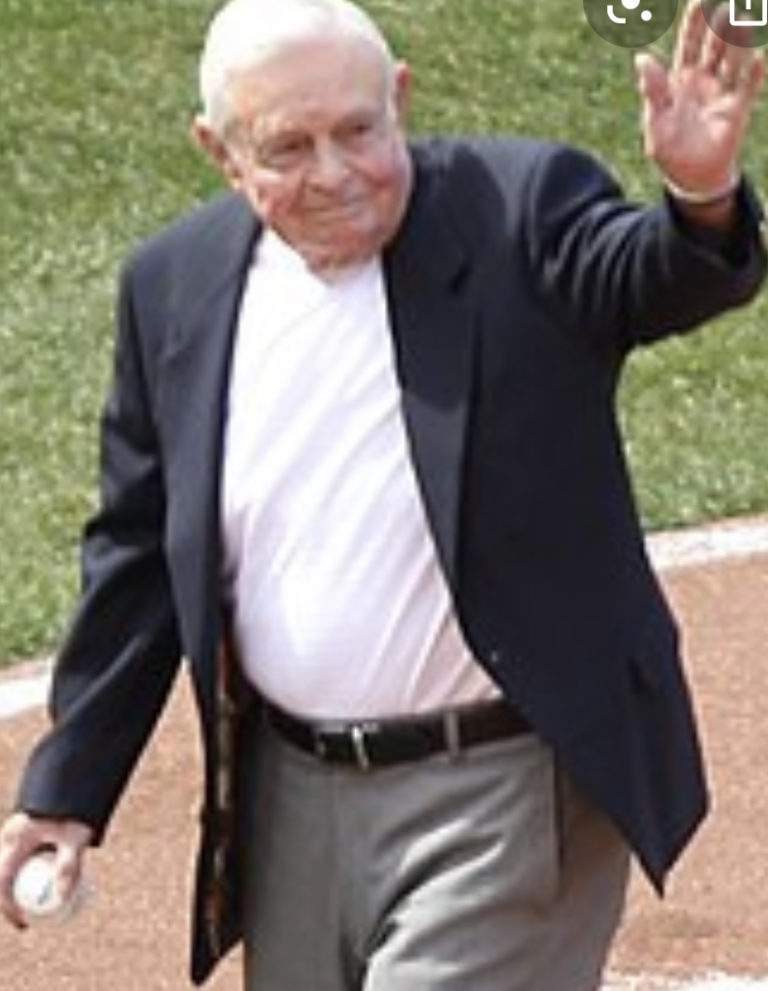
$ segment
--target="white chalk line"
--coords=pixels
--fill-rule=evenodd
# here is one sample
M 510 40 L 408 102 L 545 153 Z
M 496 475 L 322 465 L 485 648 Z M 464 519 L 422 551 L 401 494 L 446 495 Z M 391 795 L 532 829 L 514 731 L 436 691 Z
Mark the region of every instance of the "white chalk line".
M 0 720 L 10 718 L 45 704 L 48 694 L 50 683 L 50 664 L 42 665 L 38 663 L 34 664 L 35 674 L 20 674 L 12 669 L 8 673 L 4 673 L 0 681 Z
M 768 520 L 764 518 L 739 521 L 732 521 L 706 527 L 654 534 L 649 537 L 647 542 L 654 565 L 661 571 L 666 571 L 727 561 L 736 561 L 763 554 L 768 553 Z
M 646 975 L 608 975 L 608 982 L 601 991 L 768 991 L 768 979 L 759 979 L 716 973 L 710 973 L 697 978 L 683 980 L 667 980 Z
M 655 567 L 664 572 L 728 561 L 736 561 L 768 553 L 768 519 L 759 519 L 724 523 L 707 527 L 654 534 L 648 538 L 648 549 Z M 760 979 L 713 973 L 683 981 L 655 978 L 650 975 L 631 975 L 609 974 L 602 991 L 768 991 L 768 977 Z M 44 704 L 48 694 L 50 682 L 50 663 L 35 663 L 30 674 L 14 669 L 0 676 L 0 720 L 18 715 Z

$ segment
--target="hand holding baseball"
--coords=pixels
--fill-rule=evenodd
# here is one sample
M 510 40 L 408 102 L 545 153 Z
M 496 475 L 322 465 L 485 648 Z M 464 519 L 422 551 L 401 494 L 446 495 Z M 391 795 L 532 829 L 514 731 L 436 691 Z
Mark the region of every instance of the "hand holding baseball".
M 93 830 L 86 824 L 70 820 L 44 819 L 16 811 L 0 827 L 0 911 L 13 926 L 24 929 L 31 923 L 45 919 L 51 920 L 67 918 L 82 901 L 83 890 L 81 882 L 83 855 L 93 836 Z
M 43 850 L 34 854 L 25 861 L 17 872 L 13 885 L 13 898 L 28 924 L 34 924 L 40 922 L 62 922 L 67 920 L 81 907 L 84 896 L 84 887 L 80 877 L 70 890 L 65 889 L 57 869 L 57 864 L 54 854 L 48 850 Z

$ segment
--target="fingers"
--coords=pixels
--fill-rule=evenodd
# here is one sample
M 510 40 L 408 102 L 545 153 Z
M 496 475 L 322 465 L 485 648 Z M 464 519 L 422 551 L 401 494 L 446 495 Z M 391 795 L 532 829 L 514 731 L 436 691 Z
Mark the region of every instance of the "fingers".
M 748 73 L 755 60 L 756 53 L 745 43 L 749 29 L 732 25 L 729 19 L 728 5 L 720 5 L 711 16 L 711 28 L 707 32 L 702 54 L 702 67 L 719 80 L 726 89 L 734 89 L 739 85 L 745 73 Z
M 750 30 L 747 26 L 730 24 L 729 4 L 723 2 L 705 16 L 701 0 L 690 0 L 683 16 L 673 58 L 673 71 L 678 74 L 693 70 L 703 73 L 717 83 L 725 90 L 734 90 L 745 84 L 750 87 L 755 70 L 755 62 L 761 61 L 761 56 L 749 44 Z
M 19 929 L 27 928 L 24 914 L 14 900 L 13 887 L 17 873 L 28 858 L 43 849 L 52 850 L 56 867 L 58 889 L 64 901 L 71 895 L 80 877 L 84 852 L 90 843 L 93 835 L 91 828 L 83 823 L 66 820 L 54 820 L 32 817 L 20 811 L 8 818 L 0 830 L 0 913 L 14 926 Z
M 766 64 L 765 57 L 762 51 L 754 54 L 753 59 L 749 67 L 745 84 L 748 94 L 749 99 L 754 101 L 761 90 L 764 84 L 766 76 Z
M 663 64 L 655 57 L 647 53 L 640 53 L 635 56 L 634 63 L 638 90 L 645 101 L 654 109 L 662 108 L 669 100 L 669 87 L 667 70 Z
M 63 841 L 57 848 L 54 860 L 56 873 L 56 887 L 62 903 L 67 902 L 73 894 L 82 874 L 83 859 L 85 846 L 74 836 L 70 836 L 67 841 Z
M 728 21 L 727 14 L 723 23 L 723 9 L 718 7 L 712 17 L 712 27 L 707 26 L 703 40 L 700 62 L 703 68 L 714 75 L 719 74 L 723 60 L 728 58 L 729 51 L 734 48 L 726 42 Z M 737 54 L 738 49 L 732 54 Z
M 684 12 L 675 46 L 672 65 L 674 71 L 678 72 L 686 67 L 699 63 L 701 56 L 702 47 L 708 34 L 708 28 L 700 0 L 691 0 Z
M 642 99 L 642 107 L 644 150 L 647 156 L 654 157 L 656 151 L 654 122 L 670 103 L 669 78 L 666 67 L 650 54 L 641 53 L 635 56 L 635 67 L 637 87 Z

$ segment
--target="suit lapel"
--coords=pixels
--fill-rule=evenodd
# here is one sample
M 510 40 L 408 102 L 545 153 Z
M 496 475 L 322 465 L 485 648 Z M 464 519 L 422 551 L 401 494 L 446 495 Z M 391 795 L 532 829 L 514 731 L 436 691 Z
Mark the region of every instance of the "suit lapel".
M 469 260 L 441 200 L 439 180 L 426 174 L 417 157 L 416 185 L 402 232 L 384 257 L 398 376 L 401 384 L 404 417 L 416 473 L 439 556 L 450 585 L 455 588 L 461 475 L 473 365 L 474 315 L 468 293 L 464 291 Z
M 228 378 L 239 302 L 257 231 L 254 215 L 245 203 L 235 198 L 227 200 L 227 209 L 208 227 L 178 276 L 184 287 L 162 363 L 161 422 L 168 475 L 168 532 L 170 560 L 179 592 L 186 643 L 194 645 L 206 670 L 214 667 L 206 662 L 216 655 L 220 633 L 220 489 Z

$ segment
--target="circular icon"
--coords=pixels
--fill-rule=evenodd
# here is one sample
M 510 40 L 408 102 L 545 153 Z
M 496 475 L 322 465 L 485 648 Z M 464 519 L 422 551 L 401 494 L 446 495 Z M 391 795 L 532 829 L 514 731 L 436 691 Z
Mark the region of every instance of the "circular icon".
M 589 24 L 600 37 L 611 44 L 627 48 L 635 48 L 647 46 L 662 36 L 674 23 L 678 7 L 678 0 L 615 0 L 609 3 L 602 0 L 583 0 L 584 11 Z M 751 0 L 756 3 L 763 0 Z
M 768 44 L 768 0 L 709 0 L 703 0 L 702 7 L 704 16 L 711 30 L 726 42 L 737 47 L 750 48 Z

